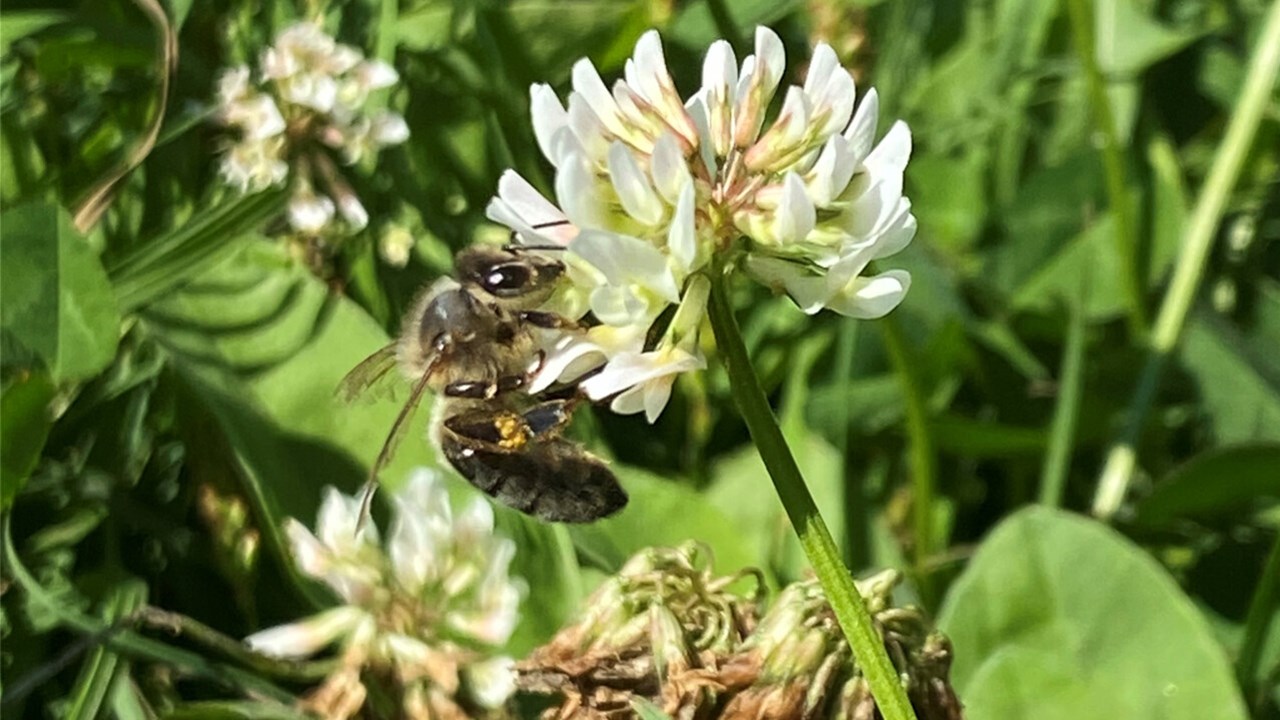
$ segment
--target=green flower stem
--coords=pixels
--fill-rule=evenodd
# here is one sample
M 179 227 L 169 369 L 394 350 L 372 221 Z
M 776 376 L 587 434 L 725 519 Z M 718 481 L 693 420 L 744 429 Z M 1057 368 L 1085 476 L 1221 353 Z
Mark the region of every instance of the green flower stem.
M 1123 503 L 1136 462 L 1136 443 L 1154 399 L 1164 365 L 1178 342 L 1203 278 L 1206 263 L 1230 194 L 1239 177 L 1274 88 L 1280 63 L 1280 2 L 1273 2 L 1250 62 L 1239 100 L 1230 116 L 1230 122 L 1186 227 L 1181 249 L 1150 340 L 1148 355 L 1129 412 L 1129 420 L 1121 438 L 1110 450 L 1101 474 L 1093 505 L 1093 514 L 1103 518 L 1111 517 Z
M 1057 508 L 1062 504 L 1082 397 L 1085 340 L 1086 330 L 1084 298 L 1080 298 L 1070 309 L 1070 318 L 1060 374 L 1058 397 L 1052 421 L 1049 443 L 1042 469 L 1039 500 L 1041 504 Z
M 933 608 L 935 600 L 924 569 L 928 561 L 938 549 L 934 536 L 935 463 L 932 438 L 928 424 L 928 411 L 921 380 L 913 362 L 899 323 L 892 315 L 880 321 L 887 352 L 901 383 L 906 402 L 907 429 L 910 446 L 908 459 L 911 471 L 914 545 L 913 560 L 917 575 L 916 580 L 926 605 Z
M 10 536 L 9 519 L 5 516 L 0 532 L 3 536 L 3 557 L 5 569 L 14 582 L 24 593 L 28 602 L 55 618 L 60 626 L 101 642 L 122 655 L 171 666 L 184 672 L 286 704 L 292 704 L 297 698 L 252 673 L 212 662 L 200 655 L 137 634 L 119 624 L 109 625 L 65 605 L 43 588 L 20 561 Z
M 1247 615 L 1243 638 L 1236 663 L 1237 676 L 1241 686 L 1247 690 L 1253 686 L 1263 648 L 1276 612 L 1277 601 L 1280 600 L 1280 533 L 1276 534 L 1261 577 L 1251 600 Z
M 727 370 L 736 402 L 803 548 L 866 677 L 884 720 L 915 720 L 904 688 L 849 572 L 841 562 L 838 549 L 810 494 L 781 431 L 752 365 L 727 296 L 724 273 L 712 272 L 709 317 L 719 349 Z
M 136 621 L 145 627 L 182 636 L 256 671 L 282 680 L 300 682 L 315 682 L 321 680 L 338 668 L 338 661 L 334 659 L 300 661 L 273 658 L 251 651 L 244 642 L 226 635 L 190 617 L 151 606 L 144 606 L 135 615 Z
M 1127 183 L 1124 158 L 1121 151 L 1121 143 L 1105 82 L 1097 60 L 1090 0 L 1066 0 L 1076 53 L 1083 69 L 1090 103 L 1097 129 L 1102 138 L 1102 156 L 1110 208 L 1115 219 L 1115 240 L 1119 262 L 1120 283 L 1125 296 L 1129 329 L 1132 337 L 1141 338 L 1146 335 L 1147 321 L 1138 262 L 1136 217 Z

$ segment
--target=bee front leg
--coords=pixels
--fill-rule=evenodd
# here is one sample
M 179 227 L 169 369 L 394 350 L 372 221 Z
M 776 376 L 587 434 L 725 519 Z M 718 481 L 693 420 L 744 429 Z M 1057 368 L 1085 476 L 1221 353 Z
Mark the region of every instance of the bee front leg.
M 544 311 L 522 311 L 518 313 L 521 320 L 537 327 L 547 329 L 564 329 L 583 330 L 587 328 L 584 323 L 570 319 L 558 314 Z
M 474 399 L 492 399 L 498 395 L 514 391 L 524 386 L 528 379 L 523 375 L 500 376 L 496 381 L 458 381 L 451 383 L 444 388 L 443 394 L 450 397 Z

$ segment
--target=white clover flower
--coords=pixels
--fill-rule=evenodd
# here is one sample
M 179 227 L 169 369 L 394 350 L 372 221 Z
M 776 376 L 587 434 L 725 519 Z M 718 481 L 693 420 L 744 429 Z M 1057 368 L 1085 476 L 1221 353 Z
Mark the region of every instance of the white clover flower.
M 379 543 L 376 526 L 357 531 L 360 500 L 327 488 L 314 534 L 295 519 L 286 520 L 285 528 L 299 571 L 328 585 L 344 604 L 302 620 L 264 630 L 245 638 L 249 647 L 264 654 L 287 658 L 307 658 L 336 643 L 341 648 L 342 666 L 329 680 L 351 692 L 352 668 L 369 668 L 392 673 L 400 684 L 455 696 L 463 685 L 471 700 L 485 707 L 500 707 L 515 688 L 510 659 L 492 651 L 506 643 L 514 629 L 524 585 L 507 574 L 516 547 L 511 540 L 494 535 L 492 507 L 479 497 L 455 516 L 439 473 L 425 468 L 414 471 L 404 489 L 394 496 L 395 515 L 385 546 Z
M 582 296 L 575 318 L 590 312 L 602 326 L 640 329 L 626 335 L 642 338 L 672 304 L 686 326 L 678 343 L 667 333 L 655 348 L 592 343 L 593 328 L 574 339 L 548 342 L 534 387 L 582 378 L 586 372 L 604 366 L 580 385 L 592 400 L 610 399 L 615 412 L 644 412 L 652 422 L 665 406 L 675 374 L 706 365 L 696 343 L 708 293 L 695 282 L 718 255 L 718 267 L 741 267 L 749 276 L 791 297 L 806 314 L 826 308 L 856 318 L 879 318 L 898 305 L 909 287 L 910 275 L 897 269 L 866 277 L 868 264 L 902 250 L 914 236 L 917 224 L 903 192 L 903 175 L 911 145 L 909 129 L 899 120 L 878 145 L 874 143 L 879 102 L 873 89 L 858 104 L 854 82 L 825 43 L 816 47 L 803 85 L 786 88 L 777 118 L 766 128 L 764 118 L 783 77 L 785 59 L 781 40 L 763 26 L 755 32 L 755 52 L 739 64 L 728 42 L 714 42 L 704 59 L 701 88 L 686 100 L 675 90 L 656 31 L 643 34 L 620 79 L 609 89 L 588 59 L 574 65 L 571 91 L 564 103 L 547 84 L 531 87 L 531 111 L 537 143 L 556 171 L 554 204 L 513 171 L 504 174 L 486 214 L 511 229 L 519 241 L 532 246 L 564 246 L 568 276 Z
M 261 53 L 257 83 L 247 65 L 229 69 L 218 79 L 218 120 L 236 133 L 236 140 L 225 149 L 219 171 L 228 184 L 243 192 L 255 192 L 285 184 L 293 173 L 296 181 L 288 216 L 292 229 L 309 237 L 329 231 L 339 218 L 345 231 L 356 232 L 368 225 L 368 212 L 338 172 L 328 150 L 334 150 L 343 164 L 353 164 L 375 156 L 381 149 L 405 142 L 410 134 L 403 117 L 393 111 L 366 108 L 372 92 L 393 86 L 400 79 L 394 68 L 381 60 L 365 58 L 358 49 L 338 42 L 313 22 L 301 22 L 278 33 L 272 46 Z

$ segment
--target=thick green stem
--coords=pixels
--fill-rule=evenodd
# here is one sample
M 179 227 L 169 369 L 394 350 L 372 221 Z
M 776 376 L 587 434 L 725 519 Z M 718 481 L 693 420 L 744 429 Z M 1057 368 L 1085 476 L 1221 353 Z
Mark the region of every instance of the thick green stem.
M 709 316 L 719 350 L 727 370 L 736 402 L 795 531 L 860 666 L 864 673 L 884 720 L 909 720 L 915 717 L 903 686 L 850 574 L 841 561 L 838 549 L 808 490 L 756 375 L 727 297 L 724 275 L 717 272 L 711 278 L 712 288 Z
M 1129 193 L 1121 144 L 1105 82 L 1097 60 L 1093 20 L 1089 0 L 1066 0 L 1076 52 L 1084 73 L 1091 108 L 1102 145 L 1101 149 L 1110 209 L 1114 218 L 1116 248 L 1119 261 L 1120 284 L 1124 291 L 1130 333 L 1136 338 L 1144 337 L 1147 329 L 1141 277 L 1138 262 L 1136 213 Z
M 135 621 L 146 627 L 182 636 L 260 673 L 287 681 L 304 682 L 318 682 L 338 668 L 338 661 L 334 659 L 296 661 L 265 656 L 251 651 L 244 642 L 226 635 L 190 617 L 151 606 L 145 606 L 135 614 Z
M 881 321 L 886 348 L 901 383 L 906 403 L 907 434 L 910 445 L 908 457 L 911 472 L 914 546 L 913 560 L 921 593 L 926 605 L 932 607 L 935 599 L 924 567 L 938 549 L 934 536 L 935 463 L 932 438 L 928 424 L 928 411 L 922 382 L 912 360 L 901 328 L 894 317 L 887 317 Z
M 1129 412 L 1130 416 L 1122 437 L 1110 450 L 1100 478 L 1093 505 L 1093 514 L 1105 518 L 1112 516 L 1123 502 L 1136 461 L 1136 443 L 1154 399 L 1164 365 L 1177 344 L 1203 277 L 1206 263 L 1227 202 L 1241 172 L 1274 88 L 1280 61 L 1280 1 L 1271 4 L 1265 25 L 1257 41 L 1240 97 L 1186 228 L 1181 249 L 1150 340 L 1149 351 Z

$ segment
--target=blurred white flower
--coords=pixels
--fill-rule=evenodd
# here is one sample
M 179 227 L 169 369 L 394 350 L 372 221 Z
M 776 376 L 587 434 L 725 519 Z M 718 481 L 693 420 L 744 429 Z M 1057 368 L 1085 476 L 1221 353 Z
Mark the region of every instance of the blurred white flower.
M 464 687 L 471 701 L 490 708 L 501 706 L 514 689 L 510 659 L 493 652 L 509 639 L 517 620 L 524 585 L 507 574 L 516 547 L 511 540 L 494 535 L 492 508 L 478 497 L 455 517 L 439 473 L 424 468 L 414 471 L 405 487 L 394 496 L 394 518 L 384 546 L 372 524 L 358 533 L 359 499 L 327 488 L 314 533 L 295 520 L 286 520 L 285 529 L 299 571 L 328 585 L 344 604 L 302 620 L 263 630 L 246 638 L 246 643 L 257 652 L 284 658 L 307 658 L 334 644 L 341 649 L 342 666 L 317 693 L 350 695 L 354 667 L 389 673 L 406 688 L 417 687 L 434 696 L 455 697 Z
M 682 345 L 662 341 L 657 347 L 599 347 L 587 339 L 554 343 L 543 360 L 542 381 L 550 368 L 579 371 L 588 357 L 605 367 L 581 385 L 595 399 L 611 398 L 616 412 L 644 412 L 652 422 L 665 406 L 675 374 L 704 366 L 695 341 L 703 311 L 685 311 L 690 304 L 706 305 L 706 292 L 691 300 L 692 283 L 715 257 L 790 297 L 808 314 L 826 308 L 858 319 L 880 317 L 899 305 L 909 286 L 909 275 L 900 269 L 865 277 L 869 263 L 899 252 L 913 238 L 917 224 L 903 192 L 903 173 L 912 147 L 908 128 L 897 121 L 877 146 L 878 98 L 872 89 L 858 103 L 853 79 L 826 44 L 816 46 L 803 85 L 786 88 L 777 117 L 766 127 L 765 116 L 784 74 L 783 44 L 771 30 L 761 27 L 755 32 L 755 52 L 739 64 L 729 43 L 718 41 L 706 53 L 699 90 L 684 100 L 674 87 L 656 31 L 643 34 L 620 79 L 608 88 L 588 59 L 573 66 L 572 89 L 564 103 L 547 84 L 530 88 L 532 120 L 539 147 L 555 169 L 554 204 L 513 171 L 503 175 L 487 215 L 510 228 L 518 241 L 532 246 L 567 245 L 568 278 L 587 296 L 577 316 L 590 311 L 599 322 L 616 328 L 638 326 L 642 338 L 672 303 L 692 322 Z
M 380 238 L 378 249 L 383 260 L 393 267 L 404 267 L 408 262 L 416 240 L 411 233 L 399 224 L 392 223 L 386 227 Z
M 381 60 L 366 59 L 357 48 L 337 42 L 313 22 L 301 22 L 282 31 L 261 55 L 256 83 L 249 66 L 226 69 L 218 80 L 218 121 L 236 132 L 236 139 L 227 146 L 221 159 L 220 173 L 228 184 L 243 192 L 256 192 L 288 182 L 291 172 L 296 176 L 295 196 L 287 216 L 294 231 L 308 236 L 330 231 L 338 217 L 347 232 L 359 231 L 368 224 L 368 215 L 363 205 L 339 175 L 326 148 L 336 150 L 342 162 L 351 165 L 376 155 L 381 149 L 404 142 L 410 134 L 403 117 L 394 112 L 366 107 L 371 93 L 393 86 L 399 79 L 394 68 Z

